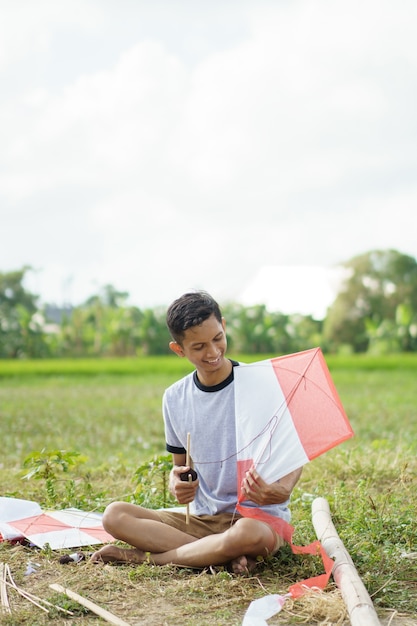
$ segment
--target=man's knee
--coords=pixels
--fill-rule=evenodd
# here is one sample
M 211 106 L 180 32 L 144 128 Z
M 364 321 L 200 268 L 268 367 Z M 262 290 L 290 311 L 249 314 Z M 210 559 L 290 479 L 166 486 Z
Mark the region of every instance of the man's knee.
M 104 512 L 102 519 L 102 523 L 103 527 L 106 531 L 114 536 L 115 531 L 120 524 L 120 519 L 124 512 L 124 502 L 114 502 L 107 506 Z
M 267 525 L 259 521 L 246 518 L 240 518 L 233 527 L 235 534 L 235 540 L 243 546 L 244 546 L 248 554 L 253 553 L 261 554 L 265 551 L 267 553 L 271 552 L 275 546 L 275 542 L 276 540 L 274 531 Z

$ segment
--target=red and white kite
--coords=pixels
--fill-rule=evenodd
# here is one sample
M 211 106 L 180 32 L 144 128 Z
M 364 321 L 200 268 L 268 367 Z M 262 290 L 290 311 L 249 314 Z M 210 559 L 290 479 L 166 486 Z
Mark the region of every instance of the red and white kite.
M 320 348 L 310 350 L 241 366 L 235 369 L 235 398 L 237 433 L 238 479 L 238 494 L 244 473 L 253 465 L 266 482 L 275 481 L 354 435 L 338 395 Z
M 254 466 L 265 481 L 270 483 L 276 481 L 354 435 L 338 395 L 320 348 L 310 350 L 241 366 L 234 369 L 238 478 L 237 490 L 240 495 L 242 480 L 247 470 Z M 243 505 L 245 498 L 241 494 L 236 508 L 240 514 L 267 522 L 290 544 L 294 553 L 320 554 L 326 573 L 293 585 L 286 596 L 267 596 L 251 604 L 243 621 L 244 626 L 266 623 L 265 619 L 280 611 L 287 597 L 298 597 L 304 594 L 306 589 L 315 587 L 324 588 L 328 582 L 334 563 L 325 552 L 318 540 L 306 547 L 294 546 L 292 540 L 294 529 L 290 524 L 257 508 Z
M 14 539 L 25 538 L 33 544 L 41 548 L 48 544 L 52 550 L 71 548 L 105 543 L 114 541 L 113 537 L 104 530 L 101 521 L 103 515 L 96 513 L 87 513 L 74 508 L 58 511 L 43 511 L 36 502 L 6 497 L 0 497 L 0 535 L 5 539 L 13 540 Z

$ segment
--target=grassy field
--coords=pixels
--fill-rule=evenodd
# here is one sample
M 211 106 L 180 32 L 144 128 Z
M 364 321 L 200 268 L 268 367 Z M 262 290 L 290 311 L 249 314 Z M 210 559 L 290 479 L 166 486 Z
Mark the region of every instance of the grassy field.
M 46 508 L 76 507 L 101 511 L 113 499 L 123 499 L 156 507 L 170 502 L 163 489 L 166 465 L 160 400 L 165 387 L 191 369 L 185 360 L 166 357 L 149 359 L 85 361 L 0 362 L 0 421 L 1 425 L 0 494 L 35 500 Z M 305 545 L 316 539 L 311 521 L 311 501 L 320 495 L 328 499 L 335 525 L 382 617 L 402 614 L 412 619 L 417 617 L 417 561 L 410 558 L 417 550 L 417 519 L 416 456 L 417 450 L 416 389 L 417 357 L 355 358 L 327 358 L 335 383 L 354 430 L 356 437 L 305 466 L 302 478 L 293 495 L 292 506 L 295 544 Z M 236 579 L 221 567 L 211 572 L 198 572 L 171 567 L 94 566 L 86 562 L 63 566 L 58 561 L 60 553 L 6 543 L 0 544 L 0 562 L 9 563 L 17 583 L 35 594 L 63 606 L 63 598 L 49 589 L 51 581 L 65 585 L 107 608 L 131 624 L 238 625 L 251 600 L 269 593 L 285 593 L 291 583 L 322 572 L 321 564 L 313 558 L 293 555 L 287 548 L 259 565 L 253 576 Z M 284 611 L 267 623 L 343 623 L 343 605 L 331 584 L 321 602 L 306 599 L 284 605 Z M 9 616 L 0 613 L 0 623 L 11 626 L 22 624 L 45 625 L 52 618 L 10 591 L 13 613 Z M 51 614 L 57 624 L 96 624 L 101 621 L 72 601 L 64 604 L 76 613 L 74 618 Z M 23 576 L 29 560 L 41 565 L 35 575 Z

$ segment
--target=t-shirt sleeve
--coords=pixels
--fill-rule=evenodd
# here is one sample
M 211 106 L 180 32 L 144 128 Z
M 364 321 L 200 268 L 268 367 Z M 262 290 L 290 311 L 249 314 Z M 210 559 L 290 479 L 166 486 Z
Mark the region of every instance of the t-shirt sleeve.
M 170 409 L 169 395 L 166 390 L 163 396 L 163 401 L 162 405 L 164 422 L 165 429 L 166 449 L 169 452 L 173 454 L 186 454 L 186 449 L 185 449 L 176 432 L 172 423 L 172 413 Z
M 166 450 L 171 453 L 174 454 L 186 454 L 186 450 L 182 447 L 178 447 L 170 445 L 167 441 L 166 446 Z

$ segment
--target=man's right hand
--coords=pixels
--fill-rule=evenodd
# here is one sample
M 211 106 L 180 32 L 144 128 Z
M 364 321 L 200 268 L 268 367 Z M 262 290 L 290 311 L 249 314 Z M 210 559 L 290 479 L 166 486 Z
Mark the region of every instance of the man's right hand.
M 199 485 L 198 477 L 195 481 L 184 481 L 180 475 L 188 472 L 191 468 L 188 466 L 174 466 L 170 473 L 169 487 L 170 491 L 175 497 L 180 504 L 188 504 L 194 500 L 196 491 Z

